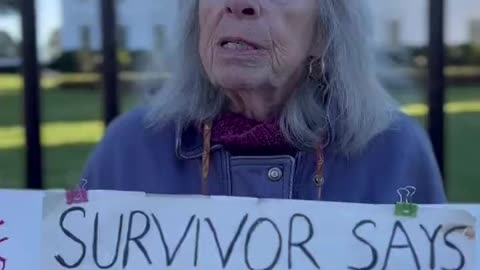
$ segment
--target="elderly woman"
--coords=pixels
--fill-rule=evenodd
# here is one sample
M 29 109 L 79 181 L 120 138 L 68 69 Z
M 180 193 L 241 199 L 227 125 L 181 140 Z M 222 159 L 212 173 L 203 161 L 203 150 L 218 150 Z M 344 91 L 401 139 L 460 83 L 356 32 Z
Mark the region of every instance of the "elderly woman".
M 181 9 L 173 75 L 166 85 L 149 103 L 117 119 L 108 129 L 105 137 L 93 153 L 86 167 L 85 176 L 91 189 L 123 190 L 165 194 L 199 194 L 372 203 L 394 203 L 398 200 L 397 189 L 413 185 L 417 191 L 413 199 L 420 203 L 440 203 L 446 200 L 441 182 L 441 177 L 428 140 L 420 126 L 397 109 L 377 80 L 370 43 L 371 39 L 370 27 L 364 1 L 336 0 L 186 0 Z

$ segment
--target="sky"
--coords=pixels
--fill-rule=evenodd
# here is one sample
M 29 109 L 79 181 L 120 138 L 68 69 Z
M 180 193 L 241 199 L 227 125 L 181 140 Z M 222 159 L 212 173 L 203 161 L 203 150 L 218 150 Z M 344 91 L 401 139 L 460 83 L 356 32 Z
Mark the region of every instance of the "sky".
M 45 44 L 52 32 L 60 27 L 62 21 L 61 14 L 61 0 L 36 0 L 37 18 L 37 24 L 39 40 L 40 44 Z M 0 30 L 6 29 L 16 40 L 20 40 L 20 22 L 16 16 L 10 16 L 0 15 Z
M 377 0 L 369 0 L 371 4 L 373 12 L 375 16 L 378 33 L 382 32 L 385 19 L 390 18 L 398 18 L 402 26 L 401 41 L 405 44 L 414 45 L 425 44 L 427 37 L 427 0 L 391 0 L 387 1 Z M 472 18 L 480 19 L 480 0 L 447 0 L 446 29 L 446 34 L 447 42 L 451 44 L 456 44 L 469 41 L 469 34 L 468 23 Z M 52 32 L 60 27 L 62 22 L 61 11 L 61 0 L 36 0 L 37 10 L 37 25 L 39 33 L 39 42 L 41 47 L 45 46 Z M 19 19 L 13 16 L 0 15 L 0 30 L 8 30 L 16 40 L 20 40 Z M 381 40 L 381 34 L 377 37 Z M 174 0 L 165 0 L 168 1 L 176 1 Z

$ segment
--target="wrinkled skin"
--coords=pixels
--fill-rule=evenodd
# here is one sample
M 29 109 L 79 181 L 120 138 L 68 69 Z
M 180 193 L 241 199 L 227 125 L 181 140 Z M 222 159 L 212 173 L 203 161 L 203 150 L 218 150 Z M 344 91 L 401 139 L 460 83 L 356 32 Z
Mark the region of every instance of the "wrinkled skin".
M 225 93 L 231 102 L 231 110 L 259 120 L 265 120 L 276 115 L 293 92 L 306 72 L 307 58 L 319 54 L 314 51 L 316 40 L 316 12 L 318 8 L 317 0 L 199 0 L 199 16 L 200 30 L 199 51 L 203 66 L 211 82 Z

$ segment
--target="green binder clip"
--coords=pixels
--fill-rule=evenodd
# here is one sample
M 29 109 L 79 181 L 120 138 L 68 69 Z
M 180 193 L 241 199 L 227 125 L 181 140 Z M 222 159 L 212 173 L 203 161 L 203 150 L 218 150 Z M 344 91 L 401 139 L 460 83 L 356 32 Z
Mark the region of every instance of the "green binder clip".
M 400 201 L 396 203 L 395 208 L 395 215 L 401 217 L 409 217 L 413 218 L 417 217 L 418 211 L 418 205 L 417 205 L 408 201 L 410 197 L 411 199 L 416 192 L 416 188 L 412 186 L 405 186 L 407 187 L 397 189 L 397 192 L 400 198 Z M 404 200 L 404 194 L 402 194 L 402 190 L 406 194 Z

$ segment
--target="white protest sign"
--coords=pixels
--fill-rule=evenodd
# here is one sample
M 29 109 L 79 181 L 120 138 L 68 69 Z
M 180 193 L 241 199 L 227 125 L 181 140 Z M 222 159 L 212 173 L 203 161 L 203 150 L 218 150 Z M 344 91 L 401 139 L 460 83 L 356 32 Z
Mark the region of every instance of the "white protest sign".
M 476 219 L 476 238 L 477 242 L 476 247 L 476 262 L 477 268 L 475 269 L 480 269 L 480 218 L 480 205 L 452 205 L 452 208 L 462 209 L 467 211 L 471 213 Z
M 73 269 L 210 269 L 403 269 L 475 269 L 475 241 L 471 234 L 475 225 L 475 219 L 465 211 L 420 207 L 417 218 L 403 218 L 394 216 L 394 205 L 369 205 L 281 200 L 268 200 L 215 197 L 210 198 L 200 197 L 156 196 L 133 193 L 90 191 L 88 203 L 70 206 L 65 204 L 65 193 L 47 193 L 44 210 L 43 233 L 46 240 L 42 248 L 42 269 L 54 270 Z
M 39 269 L 40 263 L 41 228 L 42 220 L 43 192 L 27 191 L 14 191 L 0 190 L 0 270 L 34 270 Z
M 479 234 L 480 230 L 480 205 L 468 204 L 448 204 L 450 205 L 443 206 L 439 206 L 437 205 L 432 207 L 439 208 L 459 209 L 467 211 L 473 215 L 476 219 L 477 224 L 476 225 L 476 230 L 477 234 L 476 241 L 477 239 L 476 250 L 477 250 L 476 254 L 477 264 L 476 262 L 477 268 L 475 269 L 480 269 L 480 238 Z

